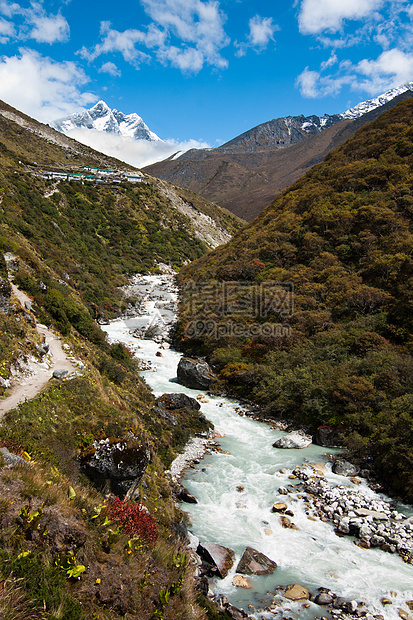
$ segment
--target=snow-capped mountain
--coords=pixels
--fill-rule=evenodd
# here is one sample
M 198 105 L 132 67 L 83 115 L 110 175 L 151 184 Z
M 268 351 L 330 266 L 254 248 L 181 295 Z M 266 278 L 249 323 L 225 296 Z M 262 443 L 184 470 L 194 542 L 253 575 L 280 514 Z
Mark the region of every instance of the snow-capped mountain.
M 409 90 L 413 92 L 413 82 L 407 82 L 399 87 L 391 89 L 380 95 L 372 99 L 361 102 L 354 107 L 341 114 L 343 119 L 355 119 L 385 104 L 401 94 Z
M 127 115 L 115 109 L 111 109 L 105 102 L 101 100 L 91 108 L 83 112 L 73 114 L 65 118 L 54 121 L 51 126 L 63 133 L 67 134 L 76 129 L 94 129 L 98 131 L 116 135 L 128 137 L 138 140 L 145 140 L 151 142 L 162 142 L 164 141 L 151 131 L 138 114 L 132 113 Z

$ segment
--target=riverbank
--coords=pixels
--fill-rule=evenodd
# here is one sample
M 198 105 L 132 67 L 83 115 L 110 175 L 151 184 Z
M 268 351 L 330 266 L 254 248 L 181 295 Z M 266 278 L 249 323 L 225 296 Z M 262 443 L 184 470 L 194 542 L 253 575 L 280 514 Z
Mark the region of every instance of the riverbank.
M 319 588 L 332 592 L 345 608 L 331 607 L 332 615 L 341 618 L 371 617 L 399 620 L 399 609 L 408 617 L 410 613 L 407 603 L 413 599 L 411 567 L 396 554 L 387 553 L 379 548 L 363 549 L 355 545 L 351 536 L 338 537 L 332 523 L 310 511 L 308 497 L 298 486 L 302 481 L 293 471 L 297 466 L 302 469 L 314 462 L 332 488 L 342 485 L 366 495 L 368 502 L 381 499 L 360 477 L 356 481 L 332 471 L 331 456 L 337 456 L 338 450 L 312 445 L 302 449 L 281 449 L 272 447 L 275 442 L 285 436 L 285 432 L 251 418 L 236 400 L 204 393 L 201 412 L 214 424 L 221 437 L 219 441 L 221 451 L 206 454 L 185 471 L 183 482 L 198 503 L 181 505 L 190 520 L 189 528 L 201 542 L 214 542 L 234 551 L 234 562 L 225 579 L 211 578 L 210 586 L 218 601 L 225 597 L 235 606 L 242 608 L 253 618 L 277 619 L 291 617 L 308 620 L 319 617 L 329 609 L 315 603 Z M 134 338 L 124 318 L 105 327 L 111 340 L 120 340 L 133 349 L 138 358 L 150 364 L 152 370 L 141 373 L 156 395 L 173 392 L 185 393 L 196 399 L 201 390 L 190 390 L 177 383 L 176 370 L 180 354 L 170 348 L 162 349 L 162 343 Z M 252 547 L 277 563 L 277 569 L 269 576 L 250 576 L 251 589 L 244 589 L 233 584 L 237 566 L 247 546 Z M 286 585 L 295 583 L 303 587 L 313 596 L 304 601 L 292 601 L 285 597 Z M 273 512 L 273 504 L 288 502 L 292 515 Z M 148 314 L 138 318 L 149 323 L 152 317 Z M 285 527 L 288 518 L 295 527 Z M 156 299 L 149 301 L 155 309 Z M 392 604 L 383 604 L 384 599 L 390 600 Z

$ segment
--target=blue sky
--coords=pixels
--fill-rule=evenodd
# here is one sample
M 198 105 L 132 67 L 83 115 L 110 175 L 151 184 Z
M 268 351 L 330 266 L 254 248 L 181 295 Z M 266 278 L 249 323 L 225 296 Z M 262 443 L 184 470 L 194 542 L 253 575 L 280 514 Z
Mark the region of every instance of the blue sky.
M 178 143 L 193 140 L 216 146 L 260 123 L 284 115 L 333 113 L 343 111 L 359 102 L 413 79 L 413 4 L 404 0 L 135 0 L 111 2 L 104 0 L 77 0 L 38 2 L 0 0 L 0 98 L 40 120 L 47 122 L 92 105 L 100 99 L 126 113 L 137 112 L 160 138 Z

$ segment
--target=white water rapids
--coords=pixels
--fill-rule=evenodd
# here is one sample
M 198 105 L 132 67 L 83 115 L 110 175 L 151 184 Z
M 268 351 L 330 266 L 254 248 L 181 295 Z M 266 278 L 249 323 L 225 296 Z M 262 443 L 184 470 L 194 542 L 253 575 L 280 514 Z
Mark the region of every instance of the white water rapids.
M 202 541 L 215 542 L 233 549 L 236 554 L 234 566 L 226 578 L 210 583 L 214 592 L 226 594 L 232 604 L 243 608 L 256 618 L 297 618 L 307 620 L 322 616 L 328 610 L 313 603 L 305 610 L 302 603 L 291 603 L 283 598 L 284 607 L 275 613 L 253 611 L 271 603 L 275 596 L 265 596 L 279 585 L 299 583 L 316 595 L 318 587 L 328 588 L 346 600 L 364 601 L 372 614 L 381 614 L 385 620 L 400 619 L 399 609 L 411 614 L 405 602 L 413 599 L 413 566 L 403 562 L 400 556 L 375 549 L 363 549 L 356 546 L 351 536 L 337 537 L 331 523 L 309 519 L 309 509 L 300 493 L 278 494 L 279 487 L 299 483 L 289 477 L 295 466 L 317 462 L 331 484 L 354 485 L 349 479 L 332 473 L 326 454 L 334 451 L 314 445 L 304 449 L 277 449 L 272 447 L 273 442 L 284 434 L 269 425 L 238 414 L 239 403 L 231 399 L 207 396 L 208 402 L 201 403 L 201 411 L 224 437 L 218 440 L 223 451 L 206 455 L 195 467 L 185 471 L 184 485 L 198 500 L 198 504 L 182 504 L 182 509 L 190 515 L 190 530 Z M 171 349 L 161 350 L 162 357 L 158 357 L 159 345 L 153 341 L 136 339 L 129 330 L 149 323 L 155 314 L 168 321 L 174 318 L 171 312 L 162 310 L 162 302 L 174 298 L 167 276 L 137 277 L 132 292 L 147 295 L 143 302 L 144 314 L 135 318 L 115 320 L 105 327 L 110 342 L 121 341 L 141 359 L 151 363 L 152 369 L 141 374 L 156 396 L 170 392 L 184 392 L 195 399 L 202 391 L 189 389 L 176 383 L 176 369 L 181 354 Z M 249 577 L 254 589 L 250 590 L 234 587 L 232 581 L 238 561 L 248 545 L 277 562 L 278 566 L 272 575 Z M 271 512 L 272 504 L 285 501 L 294 514 L 291 519 L 298 529 L 283 529 L 278 514 Z M 356 488 L 372 498 L 379 497 L 363 482 Z M 383 596 L 393 602 L 384 606 L 380 603 Z

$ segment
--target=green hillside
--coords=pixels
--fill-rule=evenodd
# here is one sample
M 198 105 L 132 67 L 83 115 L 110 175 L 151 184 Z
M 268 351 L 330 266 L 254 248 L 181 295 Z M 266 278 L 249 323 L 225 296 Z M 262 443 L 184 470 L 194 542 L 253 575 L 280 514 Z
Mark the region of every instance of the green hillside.
M 219 371 L 221 386 L 261 404 L 269 415 L 286 419 L 313 428 L 326 424 L 337 432 L 355 460 L 375 472 L 393 493 L 406 500 L 413 501 L 413 362 L 412 358 L 413 306 L 412 218 L 413 214 L 413 102 L 405 101 L 364 128 L 285 192 L 252 223 L 237 234 L 232 241 L 185 268 L 181 274 L 184 285 L 184 299 L 177 339 L 183 349 L 208 355 Z M 269 294 L 272 304 L 263 306 Z M 285 325 L 276 331 L 273 324 Z
M 5 414 L 0 424 L 0 560 L 0 616 L 17 620 L 96 620 L 124 618 L 150 620 L 154 618 L 200 620 L 206 616 L 182 543 L 186 525 L 176 504 L 173 485 L 163 474 L 192 433 L 208 430 L 210 424 L 196 411 L 177 408 L 172 416 L 161 417 L 149 389 L 138 374 L 138 363 L 122 345 L 108 345 L 95 319 L 103 315 L 112 317 L 127 304 L 118 286 L 126 284 L 130 274 L 156 272 L 159 261 L 177 267 L 204 254 L 210 246 L 201 238 L 193 213 L 203 215 L 209 237 L 229 235 L 242 224 L 236 218 L 190 193 L 180 196 L 174 188 L 145 176 L 142 183 L 99 183 L 47 180 L 39 175 L 44 168 L 72 170 L 82 165 L 112 167 L 123 165 L 70 140 L 69 151 L 64 137 L 1 103 L 0 116 L 0 302 L 10 301 L 10 307 L 0 314 L 0 401 L 10 393 L 6 383 L 18 369 L 42 360 L 42 340 L 35 328 L 35 321 L 53 326 L 84 370 L 68 380 L 51 379 L 41 393 Z M 137 492 L 138 503 L 109 502 L 107 497 L 114 483 L 110 477 L 96 480 L 86 474 L 98 441 L 109 446 L 123 446 L 134 463 L 141 458 L 144 474 Z M 24 308 L 10 292 L 7 276 L 33 299 L 32 309 Z M 31 466 L 8 468 L 4 449 L 30 460 Z M 8 273 L 3 254 L 10 259 L 14 270 Z M 186 216 L 182 203 L 193 218 Z

